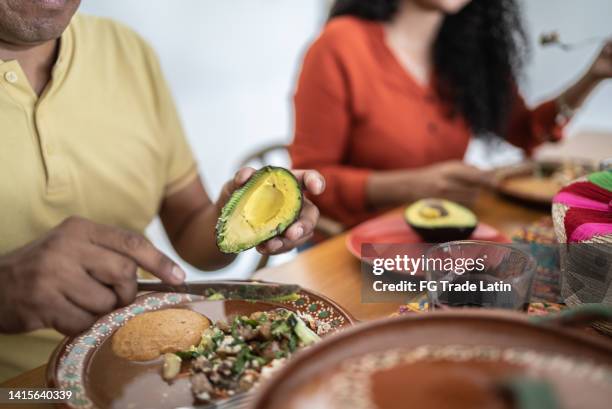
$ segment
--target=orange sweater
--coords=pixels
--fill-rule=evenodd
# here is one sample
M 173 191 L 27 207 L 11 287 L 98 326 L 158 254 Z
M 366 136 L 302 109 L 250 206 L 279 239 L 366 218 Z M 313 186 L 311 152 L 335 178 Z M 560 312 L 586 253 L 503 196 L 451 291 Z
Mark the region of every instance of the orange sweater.
M 350 227 L 372 216 L 366 205 L 365 186 L 369 173 L 373 171 L 415 168 L 438 162 L 463 158 L 470 138 L 470 130 L 464 120 L 458 116 L 451 119 L 432 89 L 418 84 L 401 65 L 386 44 L 382 24 L 351 17 L 340 17 L 332 20 L 306 53 L 295 96 L 295 133 L 290 152 L 294 168 L 314 168 L 321 172 L 327 180 L 326 193 L 312 198 L 324 214 Z M 512 112 L 507 140 L 529 151 L 542 141 L 559 138 L 562 132 L 555 120 L 557 113 L 556 104 L 551 100 L 529 111 L 520 95 Z

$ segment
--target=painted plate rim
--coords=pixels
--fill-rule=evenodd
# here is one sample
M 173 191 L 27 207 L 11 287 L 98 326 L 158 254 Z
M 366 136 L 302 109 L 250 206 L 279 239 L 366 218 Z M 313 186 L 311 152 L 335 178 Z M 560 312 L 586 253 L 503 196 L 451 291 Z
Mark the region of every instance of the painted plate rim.
M 87 397 L 83 375 L 92 353 L 100 345 L 100 341 L 104 340 L 125 322 L 125 320 L 141 313 L 184 303 L 205 300 L 203 296 L 195 294 L 176 291 L 177 292 L 146 292 L 138 295 L 134 302 L 101 317 L 86 331 L 76 336 L 64 338 L 53 352 L 48 362 L 46 370 L 46 382 L 48 387 L 70 389 L 65 387 L 69 382 L 64 374 L 62 379 L 58 374 L 63 365 L 73 368 L 72 372 L 77 378 L 80 376 L 81 381 L 73 380 L 79 394 L 80 403 L 65 402 L 58 405 L 65 408 L 80 409 L 93 409 L 98 407 Z M 358 322 L 347 310 L 325 295 L 301 287 L 300 293 L 309 296 L 314 296 L 338 312 L 346 322 L 338 327 L 341 330 L 351 327 Z M 191 291 L 196 291 L 200 288 L 204 289 L 208 285 L 215 283 L 219 280 L 209 281 L 190 281 L 189 286 Z M 275 285 L 281 283 L 276 283 L 257 280 L 222 280 L 223 283 L 232 282 L 239 284 L 247 284 L 251 283 Z M 259 300 L 264 303 L 283 305 L 290 309 L 294 309 L 288 303 Z M 148 303 L 150 299 L 156 299 L 158 302 Z M 98 332 L 98 339 L 91 334 Z M 114 317 L 123 317 L 115 322 Z M 114 322 L 114 325 L 106 322 L 110 320 Z M 251 302 L 246 300 L 233 300 L 236 301 Z M 66 360 L 75 362 L 66 364 Z M 75 355 L 71 359 L 70 354 Z

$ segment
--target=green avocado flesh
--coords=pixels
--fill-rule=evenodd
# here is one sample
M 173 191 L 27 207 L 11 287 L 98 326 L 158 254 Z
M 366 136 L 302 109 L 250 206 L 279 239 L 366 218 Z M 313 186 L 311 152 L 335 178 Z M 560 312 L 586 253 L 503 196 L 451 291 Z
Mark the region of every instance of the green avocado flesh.
M 284 168 L 267 166 L 254 173 L 246 184 L 234 192 L 222 210 L 217 223 L 216 234 L 217 245 L 223 253 L 238 253 L 253 247 L 273 237 L 283 233 L 299 216 L 303 202 L 302 193 L 299 183 L 291 172 Z
M 406 221 L 426 242 L 442 242 L 466 239 L 471 235 L 476 227 L 478 221 L 474 213 L 468 209 L 454 202 L 442 199 L 423 199 L 414 203 L 406 208 L 404 215 Z

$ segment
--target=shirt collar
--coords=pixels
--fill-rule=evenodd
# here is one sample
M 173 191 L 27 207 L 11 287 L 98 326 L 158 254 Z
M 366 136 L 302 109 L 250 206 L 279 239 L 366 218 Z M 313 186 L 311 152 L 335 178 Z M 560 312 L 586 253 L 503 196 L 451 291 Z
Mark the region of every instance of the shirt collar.
M 52 69 L 52 79 L 57 81 L 62 79 L 65 72 L 72 58 L 74 42 L 73 26 L 72 20 L 71 22 L 62 34 L 60 38 L 58 56 L 53 68 Z M 15 64 L 19 65 L 15 60 L 4 60 L 0 59 L 0 66 L 7 64 Z

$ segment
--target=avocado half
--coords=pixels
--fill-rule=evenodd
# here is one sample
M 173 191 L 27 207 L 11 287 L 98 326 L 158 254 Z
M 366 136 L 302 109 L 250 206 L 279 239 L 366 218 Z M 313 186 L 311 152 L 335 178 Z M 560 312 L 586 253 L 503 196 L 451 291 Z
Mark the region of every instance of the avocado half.
M 251 248 L 275 236 L 282 234 L 299 216 L 303 202 L 303 197 L 299 182 L 289 170 L 279 167 L 267 166 L 254 173 L 245 185 L 235 191 L 223 208 L 216 227 L 216 240 L 218 248 L 225 253 L 237 253 Z
M 476 215 L 471 211 L 465 207 L 449 200 L 429 198 L 420 200 L 407 207 L 404 213 L 404 217 L 406 221 L 414 230 L 419 236 L 427 242 L 435 243 L 466 239 L 470 237 L 477 225 L 478 221 Z

